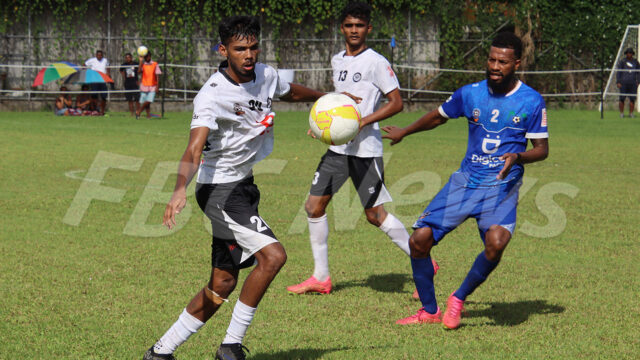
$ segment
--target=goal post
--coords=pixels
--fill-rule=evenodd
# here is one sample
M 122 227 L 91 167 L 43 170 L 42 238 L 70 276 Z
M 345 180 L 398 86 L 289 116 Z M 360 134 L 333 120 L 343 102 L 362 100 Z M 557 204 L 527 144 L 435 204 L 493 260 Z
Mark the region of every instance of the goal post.
M 611 67 L 611 71 L 604 90 L 602 101 L 605 102 L 614 100 L 617 102 L 618 98 L 620 95 L 620 91 L 617 86 L 618 63 L 625 57 L 624 51 L 628 48 L 634 49 L 636 55 L 640 54 L 640 25 L 628 25 L 621 41 L 614 61 Z M 640 102 L 638 98 L 636 101 L 636 111 L 640 112 Z M 640 97 L 640 87 L 637 91 Z M 601 104 L 602 107 L 605 104 Z

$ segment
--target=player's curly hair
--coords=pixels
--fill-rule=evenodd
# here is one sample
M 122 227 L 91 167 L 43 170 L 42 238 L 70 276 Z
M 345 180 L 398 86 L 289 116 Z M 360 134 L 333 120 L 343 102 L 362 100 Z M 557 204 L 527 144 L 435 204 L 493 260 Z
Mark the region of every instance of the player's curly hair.
M 491 46 L 499 48 L 506 48 L 514 50 L 514 55 L 516 59 L 520 59 L 522 52 L 522 42 L 520 38 L 512 32 L 505 31 L 497 34 L 492 41 Z
M 366 3 L 360 2 L 351 2 L 346 5 L 341 14 L 339 18 L 339 22 L 341 23 L 349 16 L 365 21 L 366 23 L 370 23 L 372 9 L 370 5 Z
M 222 19 L 218 29 L 221 43 L 227 46 L 232 38 L 243 39 L 255 37 L 256 39 L 260 36 L 261 27 L 258 18 L 254 16 L 233 16 Z

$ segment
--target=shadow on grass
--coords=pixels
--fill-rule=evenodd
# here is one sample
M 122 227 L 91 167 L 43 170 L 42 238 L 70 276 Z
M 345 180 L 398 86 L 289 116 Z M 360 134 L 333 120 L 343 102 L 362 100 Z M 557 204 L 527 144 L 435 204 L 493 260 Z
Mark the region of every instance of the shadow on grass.
M 326 354 L 336 351 L 349 350 L 348 348 L 322 349 L 318 349 L 308 348 L 306 349 L 297 349 L 275 352 L 277 353 L 266 354 L 262 354 L 258 353 L 254 355 L 249 356 L 250 359 L 261 360 L 302 359 L 309 360 L 318 359 L 322 357 Z
M 409 274 L 405 274 L 389 273 L 391 274 L 376 275 L 372 275 L 365 280 L 360 280 L 344 282 L 339 282 L 334 284 L 333 291 L 338 291 L 352 287 L 368 287 L 376 291 L 390 293 L 402 293 L 407 291 L 403 290 L 405 283 L 414 281 Z
M 527 321 L 531 315 L 539 315 L 561 313 L 565 311 L 565 308 L 561 306 L 547 303 L 545 300 L 528 300 L 509 303 L 503 302 L 492 302 L 486 303 L 469 301 L 465 303 L 473 306 L 473 304 L 489 305 L 488 308 L 481 310 L 467 310 L 465 317 L 487 317 L 493 321 L 491 324 L 498 326 L 515 326 L 523 323 Z

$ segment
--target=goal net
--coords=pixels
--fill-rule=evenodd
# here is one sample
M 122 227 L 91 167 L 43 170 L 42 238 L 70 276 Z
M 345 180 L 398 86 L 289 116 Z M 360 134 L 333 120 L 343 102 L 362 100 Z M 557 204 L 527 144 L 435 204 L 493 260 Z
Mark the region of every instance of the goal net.
M 617 77 L 619 69 L 618 70 L 618 65 L 625 57 L 624 51 L 629 48 L 633 49 L 636 54 L 634 57 L 635 59 L 640 53 L 640 25 L 628 25 L 621 42 L 614 62 L 611 67 L 612 71 L 611 70 L 603 96 L 605 102 L 612 101 L 618 101 L 620 95 L 620 91 L 617 86 Z M 640 112 L 640 102 L 636 100 L 636 110 Z

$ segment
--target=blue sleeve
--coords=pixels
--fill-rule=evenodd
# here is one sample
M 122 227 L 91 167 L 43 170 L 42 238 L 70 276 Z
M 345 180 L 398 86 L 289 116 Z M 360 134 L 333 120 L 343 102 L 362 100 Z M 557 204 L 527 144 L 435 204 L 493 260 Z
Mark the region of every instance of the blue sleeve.
M 464 114 L 463 88 L 460 88 L 453 93 L 440 107 L 439 110 L 442 115 L 448 118 L 457 118 L 463 116 Z
M 535 109 L 530 118 L 527 125 L 527 131 L 525 137 L 529 139 L 548 138 L 547 121 L 546 106 L 544 100 L 540 97 L 538 104 Z

